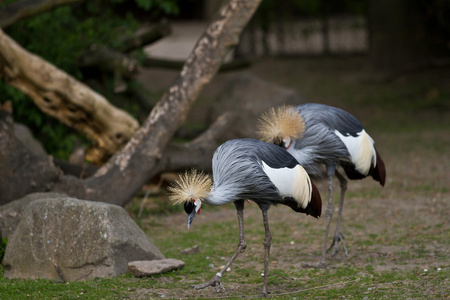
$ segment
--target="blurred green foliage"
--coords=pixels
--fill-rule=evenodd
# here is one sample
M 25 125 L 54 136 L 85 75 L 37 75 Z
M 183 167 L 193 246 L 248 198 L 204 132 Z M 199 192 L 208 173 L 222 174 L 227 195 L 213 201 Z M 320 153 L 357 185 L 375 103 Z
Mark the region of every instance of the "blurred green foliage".
M 7 239 L 3 237 L 1 237 L 0 240 L 0 263 L 1 263 L 5 254 L 7 242 Z
M 80 4 L 57 7 L 39 15 L 20 21 L 5 29 L 5 32 L 24 48 L 48 61 L 78 79 L 83 81 L 83 75 L 76 63 L 78 59 L 92 44 L 104 45 L 114 49 L 120 46 L 120 39 L 130 35 L 137 30 L 141 22 L 155 20 L 163 16 L 178 14 L 177 0 L 105 0 L 103 1 L 88 1 Z M 41 112 L 29 98 L 0 79 L 0 98 L 2 102 L 11 100 L 13 104 L 15 121 L 27 125 L 33 133 L 43 144 L 48 153 L 64 160 L 68 157 L 76 145 L 89 143 L 75 131 Z M 13 2 L 18 0 L 5 0 L 0 2 L 0 9 Z

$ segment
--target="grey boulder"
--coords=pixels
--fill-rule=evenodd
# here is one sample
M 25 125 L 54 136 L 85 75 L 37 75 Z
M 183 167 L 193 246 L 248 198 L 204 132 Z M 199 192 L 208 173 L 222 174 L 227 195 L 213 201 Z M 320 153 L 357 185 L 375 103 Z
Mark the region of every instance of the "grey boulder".
M 51 199 L 37 200 L 29 204 L 23 213 L 20 223 L 8 242 L 3 262 L 4 268 L 4 278 L 27 278 L 31 279 L 42 278 L 63 281 L 89 280 L 98 277 L 111 277 L 126 273 L 128 262 L 139 260 L 157 260 L 166 258 L 147 236 L 129 216 L 125 210 L 119 206 L 70 198 Z

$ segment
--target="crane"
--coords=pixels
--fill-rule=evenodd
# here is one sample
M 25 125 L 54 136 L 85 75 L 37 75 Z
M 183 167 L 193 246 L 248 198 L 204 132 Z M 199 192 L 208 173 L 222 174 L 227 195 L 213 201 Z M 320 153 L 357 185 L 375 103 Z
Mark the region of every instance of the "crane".
M 175 204 L 184 204 L 185 211 L 188 215 L 188 230 L 195 216 L 199 213 L 203 202 L 213 205 L 221 205 L 233 202 L 236 208 L 239 227 L 239 243 L 235 253 L 224 267 L 210 280 L 202 284 L 194 285 L 194 289 L 202 289 L 211 286 L 215 287 L 217 292 L 222 288 L 221 279 L 223 274 L 239 254 L 245 251 L 246 245 L 244 234 L 243 212 L 245 200 L 252 200 L 258 205 L 262 212 L 265 231 L 264 248 L 264 276 L 262 292 L 263 296 L 268 296 L 267 283 L 269 256 L 272 237 L 270 233 L 267 211 L 271 205 L 282 204 L 288 206 L 296 212 L 303 213 L 319 218 L 321 214 L 321 198 L 317 189 L 310 179 L 306 172 L 288 152 L 278 146 L 253 139 L 237 139 L 227 141 L 218 147 L 213 156 L 212 162 L 213 182 L 207 174 L 194 170 L 181 176 L 179 181 L 169 188 L 171 201 Z
M 258 133 L 263 141 L 276 144 L 286 149 L 304 168 L 312 179 L 328 179 L 328 189 L 329 195 L 328 204 L 325 212 L 326 220 L 326 226 L 321 258 L 317 264 L 303 264 L 309 267 L 326 267 L 325 255 L 328 250 L 333 249 L 332 256 L 339 252 L 341 243 L 347 257 L 348 252 L 343 239 L 345 238 L 340 229 L 345 194 L 347 187 L 347 179 L 338 170 L 339 166 L 343 169 L 348 179 L 353 180 L 361 179 L 370 176 L 382 186 L 385 186 L 386 172 L 384 162 L 374 146 L 374 142 L 364 129 L 362 125 L 353 115 L 339 108 L 317 103 L 308 103 L 297 106 L 282 106 L 270 109 L 262 114 L 258 122 Z M 331 218 L 334 210 L 333 199 L 333 178 L 335 174 L 340 184 L 340 199 L 336 229 L 331 246 L 327 249 L 327 242 Z

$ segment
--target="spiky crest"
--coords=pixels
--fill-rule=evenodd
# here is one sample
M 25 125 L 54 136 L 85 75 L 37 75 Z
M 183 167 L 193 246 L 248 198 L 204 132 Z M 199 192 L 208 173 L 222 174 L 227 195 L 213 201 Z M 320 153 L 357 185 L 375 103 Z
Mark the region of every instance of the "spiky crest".
M 297 139 L 301 137 L 305 129 L 305 124 L 303 119 L 298 110 L 296 110 L 294 106 L 284 105 L 279 107 L 270 109 L 262 114 L 258 121 L 258 134 L 262 141 L 270 143 L 281 143 L 284 138 Z
M 176 180 L 174 184 L 167 189 L 172 193 L 169 196 L 170 201 L 174 202 L 174 205 L 183 203 L 191 201 L 194 199 L 204 199 L 209 193 L 211 189 L 212 185 L 212 181 L 209 176 L 205 174 L 201 171 L 199 172 L 193 168 L 191 171 L 187 171 L 183 174 L 179 176 L 179 180 Z

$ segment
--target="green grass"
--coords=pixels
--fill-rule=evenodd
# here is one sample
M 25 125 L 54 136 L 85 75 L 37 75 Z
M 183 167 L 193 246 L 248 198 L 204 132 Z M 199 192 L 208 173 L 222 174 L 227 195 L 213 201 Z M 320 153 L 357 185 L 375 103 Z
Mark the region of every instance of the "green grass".
M 232 217 L 224 221 L 205 224 L 202 220 L 194 220 L 192 229 L 188 231 L 182 226 L 167 227 L 167 223 L 162 220 L 160 225 L 154 225 L 151 233 L 157 245 L 167 257 L 182 259 L 187 264 L 184 269 L 148 278 L 135 278 L 125 275 L 109 279 L 100 279 L 84 282 L 59 283 L 46 280 L 10 280 L 0 277 L 0 299 L 121 299 L 138 297 L 144 293 L 148 299 L 167 298 L 179 294 L 173 298 L 197 298 L 196 291 L 190 289 L 190 285 L 208 280 L 234 251 L 238 238 L 237 222 Z M 367 259 L 364 266 L 358 267 L 349 262 L 325 269 L 305 269 L 292 266 L 288 268 L 279 269 L 276 264 L 271 264 L 269 280 L 269 289 L 273 298 L 280 299 L 342 299 L 404 299 L 410 298 L 425 299 L 441 299 L 446 297 L 448 280 L 450 273 L 448 263 L 444 266 L 445 257 L 441 257 L 443 267 L 439 271 L 435 268 L 430 268 L 426 271 L 420 267 L 400 269 L 403 262 L 412 259 L 420 259 L 428 256 L 430 251 L 422 244 L 411 251 L 400 251 L 388 256 Z M 241 255 L 232 266 L 232 271 L 224 274 L 223 283 L 226 287 L 239 285 L 247 297 L 257 297 L 262 281 L 261 273 L 262 265 L 262 243 L 263 233 L 259 214 L 255 207 L 249 207 L 250 212 L 246 219 L 248 242 L 247 252 Z M 272 231 L 274 246 L 278 249 L 272 257 L 273 262 L 282 251 L 278 245 L 288 227 L 274 225 Z M 382 237 L 378 234 L 372 233 L 351 246 L 357 251 L 362 251 L 361 244 L 371 246 L 371 240 L 376 242 Z M 415 240 L 423 240 L 429 230 L 439 229 L 441 238 L 445 235 L 440 224 L 433 226 L 427 226 L 417 233 Z M 181 255 L 179 250 L 198 245 L 201 253 L 190 255 Z M 397 261 L 397 268 L 387 271 L 377 270 L 377 266 L 384 265 L 388 262 Z M 205 298 L 226 296 L 208 293 Z M 229 299 L 239 299 L 238 293 L 232 293 Z M 235 213 L 233 207 L 223 208 L 231 214 Z M 173 212 L 184 219 L 184 213 Z M 206 209 L 203 213 L 215 213 Z M 163 218 L 167 215 L 161 215 L 156 218 Z M 294 256 L 293 261 L 299 261 Z M 297 227 L 302 228 L 301 223 Z

